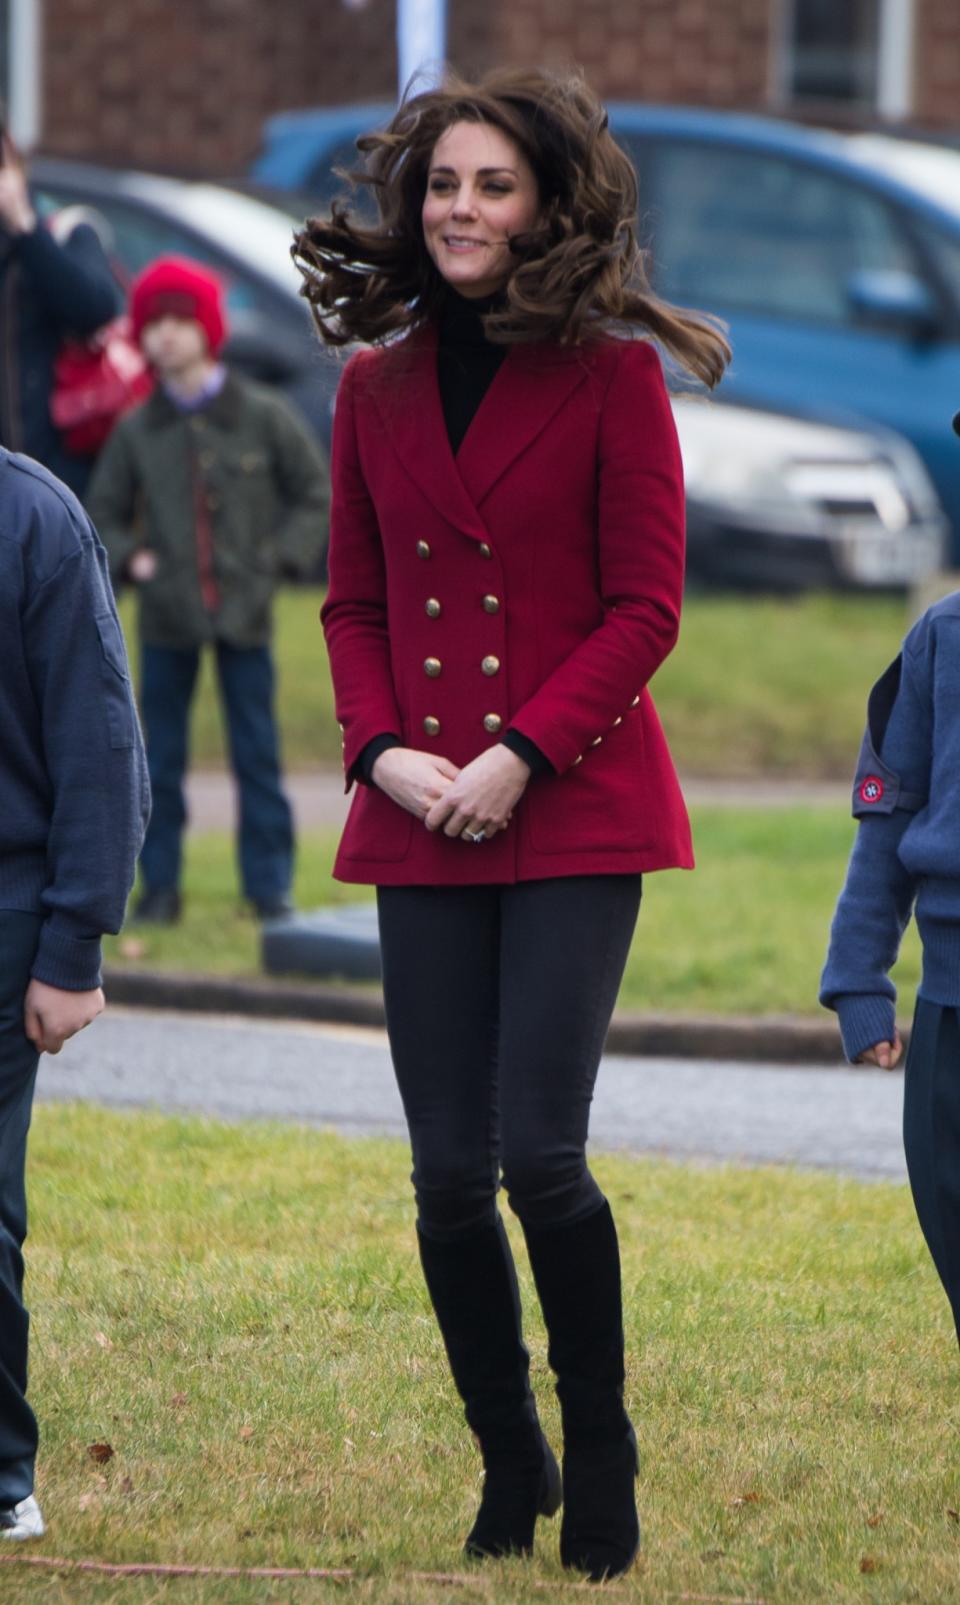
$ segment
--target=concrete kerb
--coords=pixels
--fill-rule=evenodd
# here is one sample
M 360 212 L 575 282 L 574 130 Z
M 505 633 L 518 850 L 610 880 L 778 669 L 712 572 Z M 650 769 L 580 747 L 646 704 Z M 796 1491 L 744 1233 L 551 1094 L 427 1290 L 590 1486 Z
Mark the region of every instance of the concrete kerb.
M 384 1028 L 383 993 L 375 986 L 327 985 L 108 968 L 103 979 L 108 1000 L 119 1005 L 175 1011 L 240 1015 L 250 1017 Z M 826 1015 L 822 1020 L 788 1016 L 684 1016 L 616 1012 L 606 1042 L 607 1053 L 643 1057 L 725 1060 L 771 1064 L 844 1067 L 835 1021 Z

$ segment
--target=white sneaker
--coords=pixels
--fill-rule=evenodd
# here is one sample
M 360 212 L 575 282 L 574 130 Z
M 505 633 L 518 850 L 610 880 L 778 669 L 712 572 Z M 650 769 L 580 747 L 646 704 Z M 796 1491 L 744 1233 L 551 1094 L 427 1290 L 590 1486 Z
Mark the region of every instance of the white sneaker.
M 34 1496 L 30 1495 L 11 1508 L 0 1508 L 0 1539 L 22 1540 L 41 1537 L 45 1532 L 45 1526 L 40 1508 Z

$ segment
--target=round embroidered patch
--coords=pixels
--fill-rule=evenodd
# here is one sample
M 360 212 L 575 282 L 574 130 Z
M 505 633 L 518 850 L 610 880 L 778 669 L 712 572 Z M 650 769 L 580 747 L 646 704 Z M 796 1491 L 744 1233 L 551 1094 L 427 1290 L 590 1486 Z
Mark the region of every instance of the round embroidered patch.
M 874 804 L 880 801 L 884 794 L 884 786 L 882 781 L 878 776 L 868 775 L 862 781 L 859 788 L 859 796 L 862 802 L 869 804 Z

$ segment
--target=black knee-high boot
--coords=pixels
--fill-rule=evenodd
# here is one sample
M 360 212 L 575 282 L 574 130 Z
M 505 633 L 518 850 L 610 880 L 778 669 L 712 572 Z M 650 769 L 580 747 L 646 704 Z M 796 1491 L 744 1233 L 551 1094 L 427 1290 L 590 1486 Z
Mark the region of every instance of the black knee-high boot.
M 556 1375 L 564 1432 L 561 1560 L 596 1581 L 624 1573 L 634 1560 L 641 1540 L 634 1488 L 638 1467 L 636 1437 L 623 1403 L 624 1351 L 619 1246 L 608 1203 L 598 1211 L 572 1224 L 555 1227 L 523 1226 L 549 1338 L 549 1358 Z
M 554 1515 L 561 1502 L 561 1479 L 558 1464 L 541 1430 L 529 1384 L 529 1357 L 522 1340 L 519 1297 L 513 1260 L 502 1221 L 464 1239 L 441 1243 L 418 1232 L 419 1248 L 426 1282 L 445 1344 L 453 1377 L 464 1403 L 467 1422 L 479 1440 L 485 1472 L 482 1502 L 464 1548 L 470 1556 L 489 1557 L 531 1552 L 537 1515 Z

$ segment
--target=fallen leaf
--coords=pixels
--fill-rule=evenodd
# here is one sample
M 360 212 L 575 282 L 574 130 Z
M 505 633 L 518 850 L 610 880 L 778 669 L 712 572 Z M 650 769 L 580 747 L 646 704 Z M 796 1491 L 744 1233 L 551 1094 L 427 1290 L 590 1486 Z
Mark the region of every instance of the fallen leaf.
M 127 1495 L 133 1495 L 135 1491 L 133 1482 L 129 1476 L 125 1476 L 122 1480 L 120 1486 L 123 1493 Z
M 747 1504 L 759 1503 L 763 1497 L 761 1493 L 752 1490 L 736 1497 L 731 1501 L 732 1507 L 741 1507 Z
M 960 1522 L 960 1511 L 954 1509 L 948 1508 L 946 1512 L 949 1518 L 955 1522 Z
M 188 1401 L 188 1395 L 184 1392 L 176 1392 L 171 1396 L 170 1403 L 173 1408 L 180 1408 L 186 1405 Z
M 125 937 L 118 942 L 118 951 L 123 957 L 134 960 L 142 958 L 146 951 L 146 944 L 143 939 L 136 937 Z
M 859 1569 L 861 1573 L 874 1573 L 879 1569 L 880 1563 L 873 1557 L 865 1555 L 861 1559 L 859 1565 Z
M 252 1426 L 246 1425 L 240 1429 L 239 1436 L 242 1440 L 248 1440 L 252 1438 L 254 1430 Z
M 106 1464 L 114 1455 L 113 1446 L 106 1442 L 95 1442 L 87 1446 L 87 1455 L 98 1464 Z
M 95 1341 L 100 1347 L 106 1351 L 112 1350 L 113 1346 L 112 1342 L 106 1334 L 98 1331 L 95 1335 Z
M 879 1526 L 884 1519 L 884 1513 L 879 1511 L 867 1518 L 866 1523 L 869 1528 L 875 1528 Z

